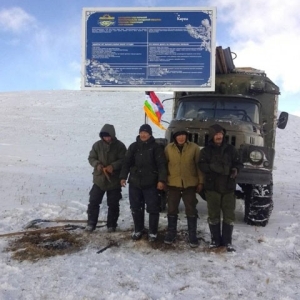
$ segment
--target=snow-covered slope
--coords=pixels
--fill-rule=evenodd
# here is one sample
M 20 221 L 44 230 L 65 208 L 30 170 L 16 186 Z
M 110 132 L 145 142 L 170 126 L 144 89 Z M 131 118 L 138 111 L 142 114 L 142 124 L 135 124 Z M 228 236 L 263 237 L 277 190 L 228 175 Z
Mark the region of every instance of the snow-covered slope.
M 95 253 L 107 244 L 102 237 L 107 236 L 105 228 L 98 229 L 91 237 L 91 242 L 87 244 L 83 251 L 70 255 L 54 257 L 36 262 L 18 262 L 11 259 L 11 253 L 3 252 L 8 244 L 9 238 L 0 238 L 0 270 L 0 299 L 182 299 L 282 299 L 287 300 L 300 298 L 300 243 L 299 238 L 300 202 L 299 178 L 300 174 L 299 139 L 300 117 L 291 116 L 285 130 L 277 130 L 276 157 L 274 176 L 274 197 L 275 207 L 269 223 L 265 228 L 252 227 L 243 223 L 243 201 L 237 201 L 237 219 L 233 240 L 238 252 L 231 254 L 216 254 L 204 252 L 205 244 L 203 240 L 209 241 L 205 201 L 200 200 L 198 206 L 200 219 L 198 223 L 199 236 L 203 239 L 198 249 L 191 249 L 182 242 L 169 249 L 150 246 L 146 240 L 134 243 L 130 239 L 132 220 L 130 213 L 127 188 L 123 189 L 119 230 L 111 239 L 119 239 L 119 246 L 110 248 L 101 254 Z M 92 184 L 91 168 L 87 160 L 91 146 L 98 138 L 98 133 L 104 123 L 114 123 L 118 138 L 128 146 L 135 139 L 140 125 L 144 123 L 143 105 L 144 93 L 109 93 L 74 91 L 40 91 L 36 92 L 0 93 L 0 123 L 1 129 L 0 152 L 0 234 L 20 230 L 29 221 L 36 218 L 51 219 L 61 218 L 74 219 L 85 219 L 89 191 Z M 182 205 L 181 206 L 179 229 L 187 229 Z M 160 219 L 160 232 L 166 228 L 166 214 L 162 213 Z M 165 102 L 166 113 L 164 117 L 167 121 L 171 111 L 171 102 Z M 153 126 L 154 137 L 163 137 L 163 131 Z M 105 219 L 106 205 L 104 200 L 99 219 Z

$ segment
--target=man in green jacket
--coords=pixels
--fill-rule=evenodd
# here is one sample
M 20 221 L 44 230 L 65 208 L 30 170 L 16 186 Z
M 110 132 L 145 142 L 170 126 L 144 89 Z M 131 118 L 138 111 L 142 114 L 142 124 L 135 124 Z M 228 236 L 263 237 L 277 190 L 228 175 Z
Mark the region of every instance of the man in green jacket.
M 167 194 L 168 214 L 168 226 L 167 233 L 164 240 L 165 244 L 171 244 L 176 240 L 177 230 L 178 209 L 181 198 L 183 200 L 187 217 L 189 236 L 189 245 L 192 247 L 197 247 L 199 243 L 196 235 L 197 225 L 197 218 L 198 216 L 196 207 L 197 203 L 196 192 L 201 192 L 203 185 L 203 175 L 198 166 L 200 152 L 200 148 L 197 144 L 188 141 L 188 132 L 184 129 L 179 129 L 173 133 L 173 139 L 174 141 L 166 146 L 165 150 L 168 166 L 168 175 L 167 182 L 168 190 Z
M 93 177 L 93 185 L 90 191 L 90 196 L 87 213 L 88 215 L 88 223 L 85 231 L 91 232 L 95 230 L 98 219 L 100 208 L 104 194 L 106 193 L 108 210 L 107 217 L 107 227 L 109 232 L 113 232 L 116 230 L 119 213 L 119 202 L 122 197 L 121 192 L 121 187 L 119 177 L 122 165 L 126 152 L 126 148 L 124 144 L 116 138 L 115 129 L 113 125 L 105 124 L 102 128 L 99 134 L 100 140 L 93 145 L 88 158 L 90 165 L 94 168 Z
M 239 169 L 243 167 L 243 165 L 240 161 L 238 153 L 234 146 L 226 143 L 225 140 L 226 130 L 217 123 L 209 128 L 209 144 L 201 150 L 199 165 L 200 170 L 205 173 L 205 179 L 204 188 L 208 211 L 208 221 L 211 234 L 211 242 L 209 247 L 213 249 L 223 245 L 226 247 L 229 252 L 235 251 L 232 245 L 232 236 L 233 226 L 235 219 L 235 197 L 236 179 Z M 222 235 L 221 232 L 221 211 L 223 216 L 222 231 Z

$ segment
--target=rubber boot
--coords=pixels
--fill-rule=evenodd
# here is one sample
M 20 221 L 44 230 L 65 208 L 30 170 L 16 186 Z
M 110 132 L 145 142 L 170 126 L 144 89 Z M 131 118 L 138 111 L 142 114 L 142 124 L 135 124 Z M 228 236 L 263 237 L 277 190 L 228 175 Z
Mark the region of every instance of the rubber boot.
M 189 216 L 187 217 L 188 227 L 188 231 L 189 243 L 190 247 L 194 248 L 199 246 L 199 242 L 197 236 L 197 216 Z
M 119 216 L 119 209 L 113 210 L 110 208 L 108 208 L 107 221 L 107 226 L 108 232 L 114 232 L 116 231 L 117 223 Z
M 134 223 L 134 231 L 132 234 L 132 238 L 133 240 L 137 240 L 141 239 L 141 238 L 143 234 L 144 228 L 144 223 L 143 225 L 144 219 L 144 211 L 142 210 L 138 210 L 136 211 L 132 211 L 132 215 Z
M 210 250 L 211 249 L 217 248 L 221 246 L 221 236 L 220 223 L 216 224 L 209 224 L 209 226 L 211 234 L 211 242 L 209 246 Z
M 94 231 L 98 222 L 98 220 L 100 209 L 99 205 L 97 206 L 89 204 L 88 207 L 87 212 L 88 218 L 87 225 L 85 229 L 85 231 L 90 232 Z
M 223 221 L 222 228 L 222 242 L 223 246 L 225 246 L 228 252 L 234 252 L 236 251 L 232 245 L 232 239 L 233 225 L 228 224 L 224 222 Z
M 149 229 L 148 238 L 149 242 L 153 242 L 157 239 L 157 235 L 159 219 L 159 213 L 150 213 L 149 216 Z
M 177 222 L 178 216 L 176 215 L 168 215 L 168 226 L 166 235 L 164 241 L 165 244 L 171 244 L 175 241 L 177 234 Z

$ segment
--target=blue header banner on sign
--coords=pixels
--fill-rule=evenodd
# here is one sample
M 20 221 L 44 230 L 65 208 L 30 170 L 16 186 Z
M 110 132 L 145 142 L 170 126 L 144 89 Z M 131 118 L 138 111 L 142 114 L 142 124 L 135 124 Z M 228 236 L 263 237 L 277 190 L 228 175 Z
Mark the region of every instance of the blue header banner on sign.
M 161 9 L 153 10 L 121 8 L 117 9 L 113 8 L 104 10 L 96 8 L 84 8 L 83 13 L 83 51 L 82 74 L 82 89 L 101 90 L 142 90 L 171 91 L 179 90 L 192 91 L 213 91 L 215 79 L 215 8 L 192 9 L 182 8 L 178 10 Z

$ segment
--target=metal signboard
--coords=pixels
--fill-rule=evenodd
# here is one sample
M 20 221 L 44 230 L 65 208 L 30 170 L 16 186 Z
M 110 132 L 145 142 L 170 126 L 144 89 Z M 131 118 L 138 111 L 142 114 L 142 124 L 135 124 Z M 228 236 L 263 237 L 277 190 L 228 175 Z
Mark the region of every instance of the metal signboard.
M 92 90 L 135 91 L 139 90 L 172 91 L 213 91 L 215 86 L 215 38 L 216 12 L 215 8 L 130 8 L 83 8 L 83 15 L 82 77 L 81 84 L 81 89 Z

